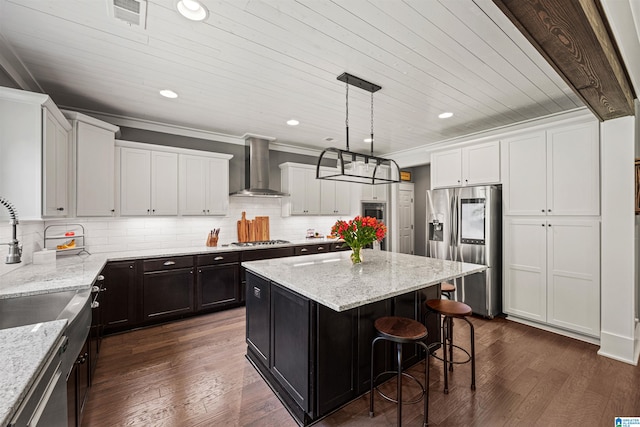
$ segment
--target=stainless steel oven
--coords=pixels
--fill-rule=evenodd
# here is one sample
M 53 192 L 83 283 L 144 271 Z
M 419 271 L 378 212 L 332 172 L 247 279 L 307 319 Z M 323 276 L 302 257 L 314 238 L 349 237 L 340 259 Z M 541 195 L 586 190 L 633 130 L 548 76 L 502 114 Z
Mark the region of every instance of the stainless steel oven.
M 387 204 L 380 202 L 363 202 L 362 205 L 362 216 L 366 216 L 373 217 L 383 222 L 388 226 L 387 221 Z M 387 236 L 381 241 L 379 246 L 381 250 L 387 250 L 387 241 L 389 237 L 389 231 L 388 229 Z

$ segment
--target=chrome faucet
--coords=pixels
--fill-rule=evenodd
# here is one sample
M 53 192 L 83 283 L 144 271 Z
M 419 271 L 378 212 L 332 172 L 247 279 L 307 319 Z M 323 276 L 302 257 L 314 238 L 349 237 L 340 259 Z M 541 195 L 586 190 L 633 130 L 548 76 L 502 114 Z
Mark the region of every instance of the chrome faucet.
M 9 251 L 6 257 L 6 264 L 13 264 L 21 262 L 22 248 L 22 244 L 20 244 L 17 238 L 17 224 L 19 223 L 17 213 L 15 209 L 11 203 L 4 198 L 0 196 L 0 204 L 4 206 L 8 209 L 10 216 L 10 223 L 12 226 L 12 240 L 7 243 L 0 243 L 0 245 L 9 245 Z

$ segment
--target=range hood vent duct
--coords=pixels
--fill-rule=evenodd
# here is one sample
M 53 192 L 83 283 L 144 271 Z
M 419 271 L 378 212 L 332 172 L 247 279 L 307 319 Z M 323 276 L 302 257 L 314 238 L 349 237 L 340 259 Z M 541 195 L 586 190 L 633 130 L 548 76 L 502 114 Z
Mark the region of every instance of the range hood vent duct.
M 269 156 L 269 139 L 257 136 L 248 136 L 245 140 L 245 189 L 230 194 L 231 196 L 250 197 L 277 197 L 290 196 L 288 194 L 273 190 L 269 188 L 269 177 L 270 173 Z

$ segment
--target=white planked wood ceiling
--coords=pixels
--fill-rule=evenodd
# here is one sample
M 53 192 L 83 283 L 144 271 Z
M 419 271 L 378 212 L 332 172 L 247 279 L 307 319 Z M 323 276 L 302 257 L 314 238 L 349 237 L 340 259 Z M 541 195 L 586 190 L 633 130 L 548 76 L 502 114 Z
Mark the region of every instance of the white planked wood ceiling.
M 175 0 L 149 0 L 146 29 L 135 28 L 109 17 L 107 0 L 0 0 L 0 32 L 44 91 L 60 105 L 183 126 L 238 136 L 248 132 L 274 137 L 281 143 L 320 149 L 330 146 L 345 147 L 345 86 L 335 78 L 344 71 L 383 86 L 374 96 L 375 153 L 392 153 L 475 132 L 581 107 L 582 103 L 490 0 L 336 0 L 202 0 L 211 13 L 204 23 L 191 22 L 176 13 Z M 351 87 L 350 96 L 351 150 L 366 151 L 370 124 L 370 93 Z M 168 88 L 180 94 L 176 100 L 163 99 L 157 91 Z M 436 117 L 446 110 L 455 114 L 445 121 Z M 286 126 L 286 120 L 294 118 L 301 122 L 297 127 Z

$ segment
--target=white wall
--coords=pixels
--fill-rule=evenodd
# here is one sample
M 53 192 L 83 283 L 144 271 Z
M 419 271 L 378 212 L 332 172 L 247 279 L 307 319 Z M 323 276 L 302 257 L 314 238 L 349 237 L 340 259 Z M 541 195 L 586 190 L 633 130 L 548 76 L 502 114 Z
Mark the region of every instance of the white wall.
M 635 233 L 630 232 L 635 229 L 634 199 L 635 195 L 635 173 L 634 169 L 635 143 L 634 133 L 635 123 L 634 117 L 625 117 L 601 123 L 601 188 L 602 200 L 601 279 L 601 338 L 599 354 L 629 363 L 638 363 L 634 340 L 635 330 Z
M 228 217 L 146 217 L 110 218 L 80 218 L 66 221 L 62 220 L 47 221 L 45 225 L 73 223 L 82 223 L 85 227 L 87 248 L 91 253 L 158 248 L 175 248 L 205 246 L 207 235 L 213 228 L 221 228 L 218 245 L 226 244 L 237 241 L 237 222 L 241 217 L 242 211 L 246 211 L 247 219 L 252 219 L 256 216 L 270 216 L 270 239 L 299 240 L 305 238 L 307 229 L 312 228 L 323 235 L 328 235 L 332 226 L 337 219 L 349 219 L 353 216 L 342 217 L 324 216 L 301 216 L 281 217 L 281 199 L 269 198 L 246 198 L 230 197 Z

